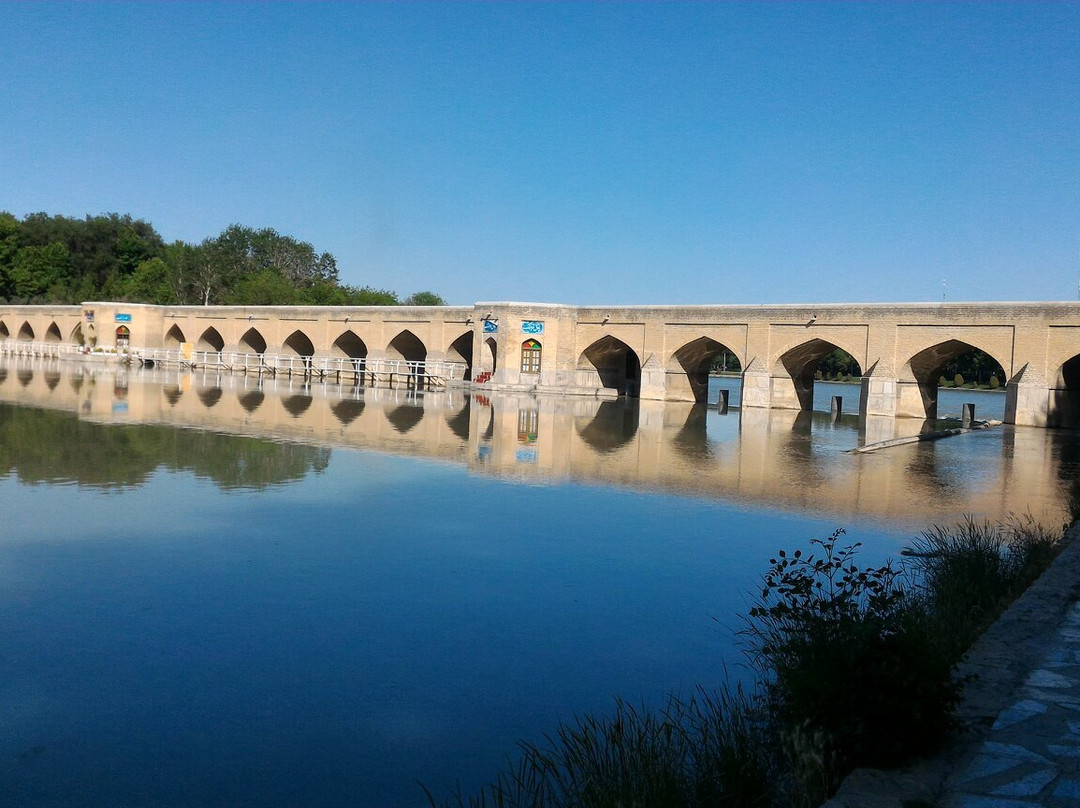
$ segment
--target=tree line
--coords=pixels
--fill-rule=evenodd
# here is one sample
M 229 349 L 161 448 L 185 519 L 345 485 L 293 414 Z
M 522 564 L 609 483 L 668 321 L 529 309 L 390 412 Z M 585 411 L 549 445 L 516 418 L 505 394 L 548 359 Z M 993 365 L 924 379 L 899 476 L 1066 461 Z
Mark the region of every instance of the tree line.
M 180 240 L 167 244 L 150 223 L 126 214 L 102 214 L 81 219 L 35 212 L 20 219 L 8 212 L 0 212 L 0 303 L 32 304 L 49 303 L 74 304 L 90 300 L 108 300 L 173 305 L 445 305 L 445 300 L 431 291 L 420 291 L 400 300 L 395 291 L 341 284 L 335 257 L 328 252 L 317 252 L 312 245 L 268 228 L 257 229 L 235 224 L 195 245 Z

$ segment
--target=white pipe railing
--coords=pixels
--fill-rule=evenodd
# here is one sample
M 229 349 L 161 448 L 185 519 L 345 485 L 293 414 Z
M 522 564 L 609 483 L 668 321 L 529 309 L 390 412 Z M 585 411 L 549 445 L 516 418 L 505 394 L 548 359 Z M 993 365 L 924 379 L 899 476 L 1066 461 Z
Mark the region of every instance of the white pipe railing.
M 442 360 L 420 361 L 340 357 L 316 357 L 284 354 L 202 351 L 183 351 L 179 349 L 133 349 L 131 356 L 142 361 L 165 365 L 172 364 L 210 369 L 217 368 L 228 371 L 281 373 L 288 375 L 327 375 L 410 376 L 431 379 L 462 380 L 467 369 L 467 364 Z

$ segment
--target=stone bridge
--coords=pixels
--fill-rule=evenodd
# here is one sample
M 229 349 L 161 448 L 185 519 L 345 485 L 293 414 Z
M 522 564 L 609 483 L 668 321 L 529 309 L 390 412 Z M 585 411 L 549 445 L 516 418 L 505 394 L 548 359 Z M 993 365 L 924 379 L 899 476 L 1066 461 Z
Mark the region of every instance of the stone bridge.
M 655 400 L 704 401 L 713 360 L 726 350 L 743 368 L 743 408 L 810 409 L 816 365 L 836 347 L 848 352 L 863 370 L 859 413 L 864 419 L 934 418 L 940 370 L 952 359 L 977 347 L 999 362 L 1006 376 L 1006 421 L 1026 426 L 1080 426 L 1080 303 L 849 304 L 734 306 L 589 306 L 496 302 L 456 307 L 198 307 L 91 302 L 75 306 L 0 306 L 0 350 L 7 341 L 91 345 L 105 349 L 165 348 L 191 344 L 195 350 L 365 359 L 440 360 L 463 362 L 469 369 L 465 379 L 477 386 L 506 391 L 636 397 Z

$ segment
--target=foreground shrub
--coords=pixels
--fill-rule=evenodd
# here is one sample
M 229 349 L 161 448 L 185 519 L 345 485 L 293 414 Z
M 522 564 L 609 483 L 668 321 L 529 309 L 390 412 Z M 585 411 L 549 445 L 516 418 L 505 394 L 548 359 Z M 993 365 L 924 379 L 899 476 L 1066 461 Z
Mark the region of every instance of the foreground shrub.
M 846 771 L 858 766 L 888 767 L 940 745 L 953 726 L 951 716 L 960 695 L 960 685 L 952 679 L 952 663 L 937 653 L 930 631 L 932 625 L 917 609 L 901 582 L 901 573 L 891 565 L 861 570 L 852 560 L 858 545 L 838 547 L 839 530 L 827 539 L 813 541 L 814 553 L 779 554 L 766 576 L 760 598 L 750 611 L 744 635 L 748 640 L 750 657 L 765 683 L 775 724 L 785 727 L 799 727 L 803 733 L 818 733 L 821 738 L 824 786 L 828 790 Z

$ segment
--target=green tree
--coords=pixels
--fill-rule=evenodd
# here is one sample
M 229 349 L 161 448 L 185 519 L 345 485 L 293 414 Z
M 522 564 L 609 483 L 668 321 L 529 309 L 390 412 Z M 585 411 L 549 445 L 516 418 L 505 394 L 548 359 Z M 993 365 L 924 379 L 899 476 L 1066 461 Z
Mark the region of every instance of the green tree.
M 412 294 L 403 301 L 401 305 L 424 306 L 444 306 L 448 304 L 442 297 L 435 293 L 430 291 L 421 291 Z
M 18 248 L 9 274 L 15 297 L 28 302 L 44 299 L 47 292 L 60 290 L 69 278 L 71 270 L 72 258 L 66 246 L 61 243 L 55 242 L 45 246 L 30 246 Z

